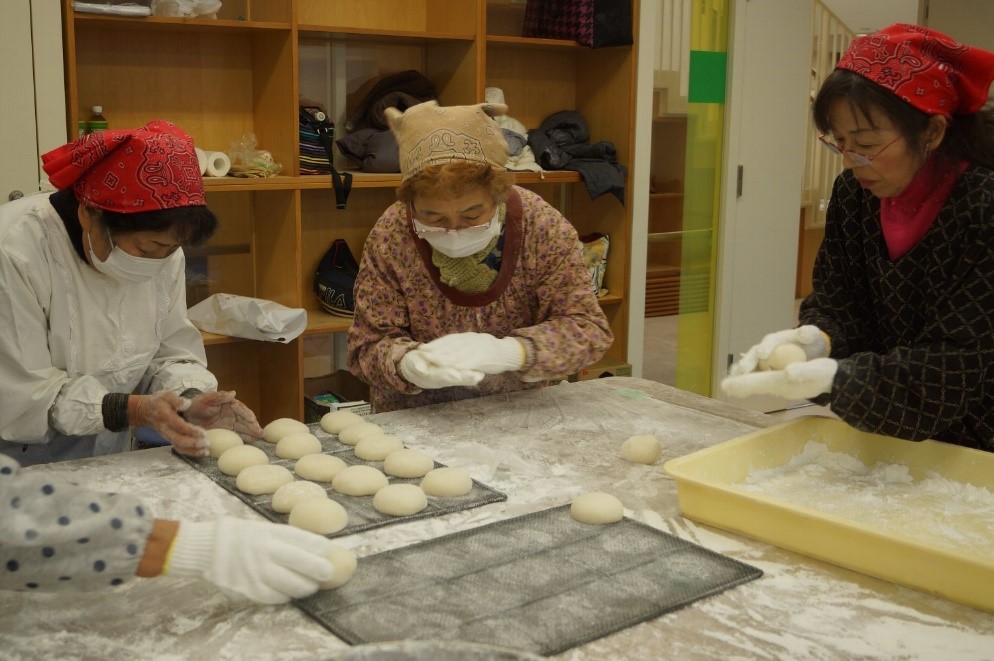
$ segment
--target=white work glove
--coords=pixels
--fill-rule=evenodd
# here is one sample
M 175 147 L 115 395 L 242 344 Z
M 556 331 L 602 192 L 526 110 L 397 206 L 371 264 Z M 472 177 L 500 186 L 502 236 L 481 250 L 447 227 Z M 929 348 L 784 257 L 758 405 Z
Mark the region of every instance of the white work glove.
M 168 557 L 168 564 L 163 573 L 176 578 L 194 577 L 208 580 L 226 592 L 233 593 L 264 604 L 282 604 L 294 598 L 304 598 L 317 591 L 320 582 L 332 579 L 333 567 L 328 559 L 334 544 L 325 537 L 287 525 L 225 517 L 211 522 L 181 522 Z
M 236 393 L 232 391 L 204 392 L 192 398 L 191 403 L 183 415 L 186 420 L 205 429 L 229 429 L 240 435 L 245 442 L 250 443 L 263 437 L 263 432 L 252 410 L 235 398 Z
M 797 328 L 780 331 L 768 334 L 757 344 L 744 353 L 737 362 L 733 364 L 729 370 L 729 376 L 740 376 L 756 371 L 760 360 L 768 359 L 776 347 L 791 343 L 796 344 L 803 349 L 809 362 L 813 359 L 827 357 L 829 352 L 828 336 L 814 325 L 805 325 Z
M 430 361 L 436 365 L 466 370 L 475 370 L 489 374 L 498 374 L 508 371 L 520 370 L 524 365 L 526 356 L 523 344 L 513 337 L 497 338 L 492 335 L 484 333 L 465 332 L 446 335 L 418 347 Z
M 789 364 L 782 370 L 755 372 L 734 376 L 728 376 L 721 383 L 722 390 L 731 397 L 741 398 L 753 395 L 773 395 L 789 399 L 809 399 L 830 392 L 838 369 L 838 361 L 830 358 L 816 358 L 808 361 Z
M 190 407 L 190 401 L 168 391 L 160 391 L 150 395 L 129 395 L 127 408 L 129 425 L 133 427 L 150 427 L 171 443 L 178 453 L 193 456 L 208 456 L 208 444 L 204 429 L 184 419 L 179 413 Z
M 476 386 L 486 375 L 480 371 L 439 366 L 428 360 L 425 354 L 417 348 L 405 354 L 400 363 L 400 370 L 403 377 L 409 382 L 422 389 L 436 389 L 453 386 Z

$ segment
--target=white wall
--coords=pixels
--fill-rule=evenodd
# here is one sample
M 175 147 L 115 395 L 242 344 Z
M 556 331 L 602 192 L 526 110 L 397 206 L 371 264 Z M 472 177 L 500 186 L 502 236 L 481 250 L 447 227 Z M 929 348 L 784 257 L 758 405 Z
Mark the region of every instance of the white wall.
M 928 14 L 924 22 L 927 26 L 947 34 L 960 42 L 994 51 L 994 3 L 990 0 L 931 0 L 928 4 Z
M 870 32 L 883 28 L 890 24 L 899 22 L 913 24 L 918 22 L 919 0 L 822 0 L 820 1 L 848 27 L 856 33 Z M 983 3 L 991 0 L 978 0 Z M 948 0 L 939 0 L 942 4 Z

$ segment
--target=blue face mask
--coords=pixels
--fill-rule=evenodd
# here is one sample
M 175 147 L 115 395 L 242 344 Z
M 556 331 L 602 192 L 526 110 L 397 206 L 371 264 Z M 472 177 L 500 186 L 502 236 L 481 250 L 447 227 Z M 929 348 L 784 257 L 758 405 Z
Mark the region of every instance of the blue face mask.
M 153 278 L 175 259 L 179 258 L 180 251 L 178 250 L 168 257 L 160 259 L 137 257 L 127 253 L 115 245 L 109 232 L 107 236 L 112 248 L 108 258 L 102 261 L 97 258 L 94 252 L 89 232 L 86 237 L 90 248 L 90 261 L 96 270 L 124 284 L 135 284 L 145 282 Z

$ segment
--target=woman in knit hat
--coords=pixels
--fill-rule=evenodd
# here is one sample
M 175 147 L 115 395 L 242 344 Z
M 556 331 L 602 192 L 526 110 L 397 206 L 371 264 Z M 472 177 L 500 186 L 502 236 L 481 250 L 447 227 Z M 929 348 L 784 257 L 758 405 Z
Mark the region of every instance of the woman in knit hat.
M 801 304 L 799 328 L 771 333 L 733 365 L 722 387 L 731 395 L 772 394 L 788 398 L 812 398 L 858 429 L 913 440 L 931 438 L 994 452 L 994 110 L 985 106 L 994 73 L 994 53 L 957 43 L 946 35 L 918 26 L 894 24 L 872 35 L 856 38 L 822 86 L 813 104 L 814 119 L 826 147 L 842 156 L 844 171 L 836 180 L 827 213 L 826 234 L 815 263 L 812 294 Z M 779 345 L 800 344 L 807 358 L 780 371 L 754 371 Z
M 599 359 L 614 338 L 596 298 L 573 225 L 537 194 L 513 185 L 513 175 L 506 172 L 507 145 L 493 116 L 506 112 L 506 106 L 495 104 L 442 107 L 432 100 L 401 112 L 387 109 L 389 123 L 398 141 L 402 179 L 397 201 L 384 212 L 367 238 L 355 287 L 356 314 L 348 335 L 348 368 L 370 384 L 372 409 L 379 412 L 477 396 L 534 388 L 559 379 Z
M 202 245 L 214 232 L 218 221 L 207 207 L 192 138 L 169 122 L 155 121 L 141 128 L 92 133 L 42 156 L 43 167 L 58 192 L 21 198 L 0 207 L 0 321 L 0 435 L 0 450 L 24 465 L 100 455 L 130 449 L 132 427 L 150 427 L 171 442 L 178 452 L 196 455 L 206 453 L 205 428 L 227 427 L 247 437 L 262 435 L 254 414 L 229 392 L 216 392 L 217 379 L 207 370 L 202 337 L 186 318 L 184 245 Z

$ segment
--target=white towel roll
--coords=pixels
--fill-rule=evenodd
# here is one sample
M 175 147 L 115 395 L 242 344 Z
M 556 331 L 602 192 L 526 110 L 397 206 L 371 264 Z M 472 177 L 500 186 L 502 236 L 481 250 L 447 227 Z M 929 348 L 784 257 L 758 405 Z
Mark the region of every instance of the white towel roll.
M 223 177 L 227 175 L 230 170 L 231 164 L 230 159 L 225 152 L 207 152 L 206 175 L 213 177 Z
M 207 155 L 205 151 L 199 148 L 195 148 L 195 150 L 198 162 L 200 173 L 202 176 L 206 173 L 207 167 Z

